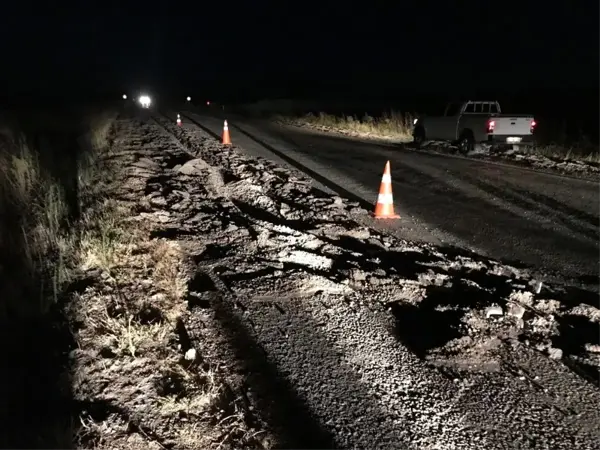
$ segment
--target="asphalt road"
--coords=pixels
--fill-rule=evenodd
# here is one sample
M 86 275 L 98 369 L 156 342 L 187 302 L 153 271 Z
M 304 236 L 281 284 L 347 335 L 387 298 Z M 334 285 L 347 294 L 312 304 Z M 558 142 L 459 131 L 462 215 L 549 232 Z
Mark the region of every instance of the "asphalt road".
M 415 151 L 404 148 L 365 142 L 235 116 L 228 118 L 233 143 L 252 156 L 261 156 L 287 166 L 302 170 L 314 179 L 316 187 L 359 200 L 365 207 L 374 207 L 385 162 L 391 161 L 395 206 L 402 219 L 385 224 L 402 237 L 467 248 L 490 257 L 531 266 L 538 270 L 577 279 L 588 286 L 598 285 L 600 247 L 599 242 L 600 192 L 598 183 L 481 161 Z M 223 117 L 184 112 L 184 120 L 194 121 L 218 135 L 222 133 Z

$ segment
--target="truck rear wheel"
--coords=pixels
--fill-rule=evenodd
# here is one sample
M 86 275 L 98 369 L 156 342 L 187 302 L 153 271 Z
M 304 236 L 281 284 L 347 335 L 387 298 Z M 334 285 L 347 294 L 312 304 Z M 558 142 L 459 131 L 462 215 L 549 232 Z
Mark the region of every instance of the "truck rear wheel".
M 422 145 L 425 140 L 425 131 L 423 127 L 417 127 L 413 132 L 413 143 L 415 147 L 419 149 Z
M 458 141 L 458 146 L 460 153 L 465 154 L 475 149 L 475 140 L 472 132 L 465 130 L 462 134 Z

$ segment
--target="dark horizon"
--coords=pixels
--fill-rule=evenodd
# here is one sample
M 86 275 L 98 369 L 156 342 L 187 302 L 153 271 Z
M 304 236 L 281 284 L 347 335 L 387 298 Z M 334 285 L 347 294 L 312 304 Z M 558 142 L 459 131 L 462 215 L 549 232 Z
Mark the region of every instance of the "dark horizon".
M 59 102 L 101 100 L 145 90 L 165 100 L 187 95 L 225 102 L 256 101 L 263 98 L 294 98 L 349 99 L 359 102 L 380 102 L 395 106 L 405 98 L 437 100 L 456 97 L 482 97 L 548 103 L 548 96 L 557 98 L 560 105 L 584 105 L 591 112 L 598 101 L 598 4 L 589 2 L 588 9 L 569 4 L 551 6 L 536 0 L 525 4 L 506 2 L 489 12 L 481 2 L 465 2 L 460 5 L 420 2 L 384 7 L 344 4 L 309 7 L 304 4 L 275 5 L 268 2 L 197 8 L 178 2 L 177 14 L 152 15 L 152 3 L 137 11 L 122 6 L 97 15 L 85 4 L 66 10 L 64 15 L 23 15 L 8 7 L 0 20 L 0 53 L 5 61 L 0 76 L 0 98 L 6 103 L 34 103 L 47 99 Z

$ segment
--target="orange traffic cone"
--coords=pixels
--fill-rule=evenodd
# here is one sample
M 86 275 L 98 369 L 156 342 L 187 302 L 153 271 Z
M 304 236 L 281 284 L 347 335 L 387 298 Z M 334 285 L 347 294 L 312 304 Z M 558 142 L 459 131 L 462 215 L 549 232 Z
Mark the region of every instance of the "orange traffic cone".
M 181 117 L 180 119 L 180 114 L 177 114 L 177 121 L 176 121 L 178 126 L 181 126 L 182 124 Z
M 374 215 L 378 219 L 388 219 L 386 218 L 395 219 L 400 218 L 400 216 L 394 213 L 394 209 L 391 179 L 390 161 L 387 161 L 385 167 L 384 174 L 383 174 Z
M 229 131 L 227 120 L 226 121 L 225 119 L 224 124 L 222 139 L 222 144 L 225 145 L 231 145 L 231 141 Z

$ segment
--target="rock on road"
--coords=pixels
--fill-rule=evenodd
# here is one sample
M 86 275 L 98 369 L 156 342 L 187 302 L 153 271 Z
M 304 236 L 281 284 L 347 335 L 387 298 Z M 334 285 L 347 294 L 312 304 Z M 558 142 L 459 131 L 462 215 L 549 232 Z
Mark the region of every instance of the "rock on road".
M 279 164 L 299 168 L 310 175 L 317 174 L 317 187 L 347 195 L 351 193 L 368 208 L 373 208 L 385 160 L 391 160 L 395 205 L 403 220 L 390 225 L 404 238 L 423 240 L 438 244 L 458 245 L 492 257 L 516 263 L 521 262 L 547 274 L 559 274 L 597 290 L 599 265 L 600 188 L 597 182 L 566 177 L 505 165 L 491 164 L 481 161 L 406 150 L 375 143 L 368 143 L 271 123 L 266 121 L 235 116 L 229 119 L 232 138 L 248 154 L 267 158 Z M 189 112 L 188 116 L 218 135 L 222 129 L 222 118 Z

